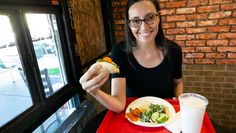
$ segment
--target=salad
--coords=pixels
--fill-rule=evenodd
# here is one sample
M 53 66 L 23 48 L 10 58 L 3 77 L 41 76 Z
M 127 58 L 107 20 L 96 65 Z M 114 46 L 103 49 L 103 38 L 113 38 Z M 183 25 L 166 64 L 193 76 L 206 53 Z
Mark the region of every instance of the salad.
M 130 120 L 134 122 L 138 121 L 142 122 L 158 124 L 158 123 L 162 123 L 166 122 L 169 118 L 169 112 L 168 107 L 164 107 L 166 106 L 150 103 L 144 103 L 143 106 L 141 106 L 137 108 L 130 108 L 128 113 L 125 114 L 125 117 Z

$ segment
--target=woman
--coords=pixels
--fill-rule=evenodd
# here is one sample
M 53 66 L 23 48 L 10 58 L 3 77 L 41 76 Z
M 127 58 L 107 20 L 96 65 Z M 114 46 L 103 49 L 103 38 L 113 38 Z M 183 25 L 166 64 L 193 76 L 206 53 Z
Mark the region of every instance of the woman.
M 115 63 L 117 63 L 120 69 L 120 73 L 111 75 L 111 95 L 104 92 L 99 88 L 109 79 L 109 73 L 104 70 L 98 74 L 95 73 L 99 71 L 102 66 L 98 65 L 93 66 L 81 77 L 80 82 L 84 90 L 88 92 L 107 108 L 115 112 L 120 112 L 125 108 L 126 96 L 138 97 L 147 96 L 154 96 L 164 98 L 169 98 L 178 97 L 183 92 L 182 73 L 181 67 L 182 65 L 182 54 L 181 47 L 165 38 L 162 30 L 161 17 L 159 13 L 160 9 L 156 0 L 128 0 L 126 8 L 125 27 L 125 36 L 126 34 L 125 43 L 114 46 L 111 53 L 111 57 Z

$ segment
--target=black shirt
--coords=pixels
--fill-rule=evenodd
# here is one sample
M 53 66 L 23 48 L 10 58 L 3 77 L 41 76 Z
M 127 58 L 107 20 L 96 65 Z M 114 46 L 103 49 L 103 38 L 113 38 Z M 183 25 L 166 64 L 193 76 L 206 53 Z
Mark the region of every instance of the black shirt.
M 111 55 L 112 60 L 119 66 L 120 72 L 119 74 L 114 74 L 113 73 L 112 78 L 122 77 L 126 78 L 126 95 L 129 97 L 155 96 L 157 97 L 164 98 L 174 98 L 173 79 L 180 79 L 182 76 L 182 54 L 181 47 L 175 43 L 169 41 L 167 45 L 168 45 L 168 49 L 167 56 L 165 56 L 163 60 L 158 66 L 151 68 L 146 68 L 140 65 L 135 58 L 133 54 L 127 54 L 124 49 L 124 44 L 115 45 L 112 50 Z

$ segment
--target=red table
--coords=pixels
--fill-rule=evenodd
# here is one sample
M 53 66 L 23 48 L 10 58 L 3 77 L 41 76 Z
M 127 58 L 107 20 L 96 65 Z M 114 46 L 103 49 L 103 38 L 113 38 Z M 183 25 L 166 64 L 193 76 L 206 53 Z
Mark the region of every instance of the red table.
M 145 127 L 136 125 L 128 121 L 125 117 L 125 109 L 124 111 L 120 113 L 116 113 L 109 110 L 106 114 L 104 118 L 97 131 L 97 133 L 158 133 L 171 133 L 164 127 Z M 201 133 L 215 133 L 215 131 L 207 114 L 208 113 L 205 113 L 202 126 Z M 175 110 L 177 113 L 180 109 L 178 100 L 166 99 L 168 102 L 172 104 L 175 109 Z M 134 100 L 137 98 L 127 98 L 126 105 L 126 107 Z

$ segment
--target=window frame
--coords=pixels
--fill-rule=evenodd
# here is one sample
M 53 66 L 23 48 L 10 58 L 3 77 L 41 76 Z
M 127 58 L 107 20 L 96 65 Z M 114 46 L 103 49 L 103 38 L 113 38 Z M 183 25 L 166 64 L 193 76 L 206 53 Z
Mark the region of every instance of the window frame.
M 115 35 L 113 25 L 112 1 L 101 0 L 102 12 L 107 49 L 107 52 L 101 55 L 94 60 L 91 61 L 85 65 L 82 66 L 81 64 L 79 55 L 75 55 L 75 46 L 76 39 L 74 31 L 73 20 L 72 16 L 68 2 L 70 0 L 58 0 L 59 4 L 53 5 L 51 0 L 14 0 L 8 1 L 4 0 L 0 0 L 0 9 L 5 12 L 12 13 L 16 13 L 11 9 L 16 9 L 23 8 L 26 10 L 32 8 L 37 8 L 40 10 L 44 8 L 56 10 L 59 16 L 59 22 L 57 19 L 57 25 L 62 27 L 57 29 L 62 29 L 61 34 L 63 34 L 64 39 L 65 47 L 63 47 L 64 53 L 66 57 L 65 65 L 66 69 L 68 84 L 51 96 L 46 99 L 42 90 L 43 89 L 36 89 L 36 91 L 31 91 L 32 95 L 37 97 L 32 101 L 39 104 L 33 106 L 0 128 L 0 132 L 32 132 L 37 128 L 58 109 L 65 103 L 72 98 L 73 99 L 80 99 L 73 101 L 77 108 L 85 98 L 85 92 L 82 88 L 78 81 L 82 74 L 82 69 L 86 68 L 96 61 L 100 57 L 105 55 L 110 52 L 111 48 L 115 43 Z M 17 37 L 17 42 L 23 45 L 17 49 L 21 51 L 25 51 L 25 49 L 33 49 L 28 47 L 30 44 L 24 43 L 29 41 L 28 38 L 23 38 Z M 27 64 L 31 60 L 29 55 L 33 55 L 32 53 L 20 52 L 20 56 L 23 64 Z M 23 65 L 27 76 L 33 74 L 39 77 L 39 70 L 31 71 L 31 65 Z M 33 80 L 29 79 L 32 87 L 36 88 L 40 85 L 35 81 L 42 81 L 38 77 Z M 15 23 L 12 24 L 13 28 L 19 33 L 15 34 L 23 33 L 21 28 L 13 27 L 20 20 L 19 18 L 15 18 Z M 30 31 L 25 31 L 24 34 L 28 35 Z M 22 20 L 20 21 L 26 21 L 21 18 Z M 35 61 L 32 63 L 36 63 Z
M 84 93 L 82 90 L 78 80 L 80 76 L 79 70 L 80 66 L 75 62 L 76 58 L 74 50 L 74 42 L 70 38 L 71 29 L 67 18 L 69 18 L 66 13 L 64 8 L 67 8 L 61 5 L 55 6 L 46 6 L 42 7 L 31 5 L 12 5 L 4 4 L 0 6 L 1 12 L 5 13 L 10 14 L 10 20 L 12 27 L 15 32 L 16 37 L 16 41 L 20 47 L 18 47 L 19 54 L 22 62 L 22 65 L 26 73 L 27 77 L 32 77 L 27 79 L 31 87 L 30 89 L 31 97 L 33 102 L 33 106 L 32 106 L 21 114 L 0 128 L 0 132 L 11 132 L 18 131 L 27 132 L 31 132 L 35 129 L 49 117 L 66 102 L 76 94 L 82 102 Z M 67 79 L 68 83 L 53 95 L 47 98 L 44 93 L 43 88 L 40 77 L 40 73 L 37 64 L 37 60 L 34 52 L 32 43 L 30 36 L 29 30 L 27 28 L 25 18 L 23 14 L 28 11 L 32 11 L 32 10 L 37 11 L 44 11 L 39 13 L 55 13 L 57 19 L 57 23 L 61 43 Z M 78 106 L 79 102 L 75 105 Z

